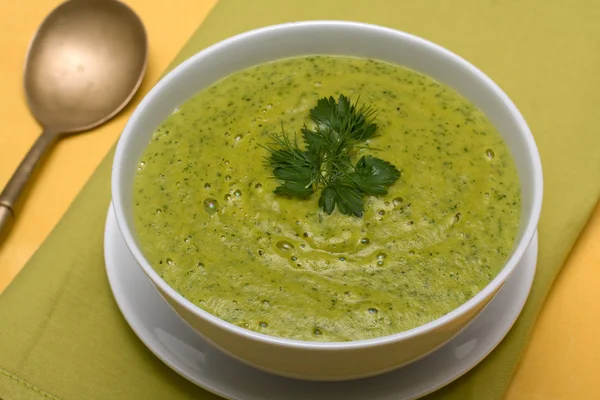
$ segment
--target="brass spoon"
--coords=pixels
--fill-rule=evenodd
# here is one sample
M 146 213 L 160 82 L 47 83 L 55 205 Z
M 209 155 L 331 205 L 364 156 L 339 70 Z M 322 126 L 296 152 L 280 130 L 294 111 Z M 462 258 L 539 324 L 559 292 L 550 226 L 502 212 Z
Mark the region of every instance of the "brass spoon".
M 0 195 L 0 243 L 13 223 L 17 202 L 43 156 L 59 138 L 91 129 L 107 121 L 120 111 L 131 99 L 141 83 L 147 64 L 147 41 L 145 29 L 136 14 L 125 5 L 115 0 L 70 0 L 55 8 L 44 21 L 33 38 L 28 51 L 24 76 L 25 93 L 30 110 L 44 130 L 16 170 Z

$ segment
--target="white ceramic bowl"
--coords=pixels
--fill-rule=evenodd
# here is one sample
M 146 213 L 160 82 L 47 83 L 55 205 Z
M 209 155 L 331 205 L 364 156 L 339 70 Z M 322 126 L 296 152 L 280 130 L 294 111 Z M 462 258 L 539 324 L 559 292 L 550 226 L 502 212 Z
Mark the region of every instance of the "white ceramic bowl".
M 198 53 L 180 65 L 160 81 L 141 102 L 126 125 L 117 147 L 112 174 L 112 195 L 118 225 L 128 247 L 144 272 L 177 313 L 207 339 L 226 352 L 260 369 L 287 376 L 315 380 L 341 380 L 375 375 L 414 361 L 445 343 L 469 323 L 491 299 L 513 271 L 532 239 L 538 223 L 542 200 L 542 171 L 539 155 L 529 128 L 516 107 L 502 90 L 481 71 L 450 51 L 423 39 L 392 29 L 359 23 L 332 21 L 312 21 L 273 26 L 251 31 L 220 42 Z M 511 257 L 496 278 L 478 294 L 460 307 L 435 321 L 402 333 L 380 338 L 350 342 L 322 343 L 282 339 L 250 331 L 223 321 L 189 302 L 164 282 L 145 259 L 138 243 L 133 221 L 132 187 L 138 160 L 158 125 L 189 97 L 218 80 L 234 72 L 254 65 L 287 57 L 312 54 L 346 55 L 384 60 L 416 70 L 452 87 L 481 109 L 501 133 L 516 162 L 522 189 L 522 211 L 520 228 Z

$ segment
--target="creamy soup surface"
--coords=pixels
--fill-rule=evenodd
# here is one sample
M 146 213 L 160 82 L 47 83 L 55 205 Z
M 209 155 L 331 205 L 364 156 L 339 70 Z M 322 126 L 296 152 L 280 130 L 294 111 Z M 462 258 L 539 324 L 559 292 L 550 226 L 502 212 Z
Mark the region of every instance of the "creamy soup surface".
M 448 313 L 475 295 L 493 279 L 509 256 L 518 230 L 520 210 L 520 189 L 516 167 L 499 133 L 479 110 L 447 86 L 405 68 L 378 61 L 342 57 L 318 56 L 280 60 L 236 73 L 202 91 L 180 106 L 156 131 L 139 162 L 133 197 L 136 228 L 143 252 L 155 270 L 173 288 L 196 305 L 230 323 L 269 335 L 308 341 L 350 341 L 385 336 L 420 326 Z M 266 161 L 271 134 L 284 130 L 293 136 L 306 124 L 310 126 L 309 112 L 320 98 L 343 95 L 376 108 L 377 136 L 355 152 L 354 157 L 370 154 L 392 163 L 402 174 L 383 196 L 366 196 L 363 217 L 343 215 L 337 210 L 329 215 L 318 208 L 318 193 L 306 200 L 282 197 L 272 193 L 279 184 Z

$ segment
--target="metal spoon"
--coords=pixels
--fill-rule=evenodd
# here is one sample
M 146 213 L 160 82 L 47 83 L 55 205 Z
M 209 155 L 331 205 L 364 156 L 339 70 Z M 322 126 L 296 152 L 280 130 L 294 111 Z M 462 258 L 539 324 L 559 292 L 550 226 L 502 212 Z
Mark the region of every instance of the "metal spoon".
M 70 0 L 55 8 L 44 21 L 30 43 L 24 77 L 24 84 L 27 101 L 33 115 L 43 128 L 42 133 L 16 170 L 0 195 L 0 241 L 8 231 L 15 217 L 17 203 L 33 173 L 44 155 L 57 140 L 68 135 L 89 130 L 107 121 L 120 111 L 131 99 L 141 83 L 147 64 L 147 36 L 141 21 L 131 9 L 116 0 Z

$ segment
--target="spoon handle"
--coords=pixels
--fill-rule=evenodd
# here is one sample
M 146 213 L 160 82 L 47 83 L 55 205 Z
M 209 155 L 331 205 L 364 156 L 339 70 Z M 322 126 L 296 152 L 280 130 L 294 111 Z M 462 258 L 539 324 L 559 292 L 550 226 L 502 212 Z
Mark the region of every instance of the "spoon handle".
M 0 243 L 8 232 L 16 215 L 16 209 L 19 199 L 26 188 L 29 181 L 44 155 L 54 143 L 58 137 L 56 133 L 45 129 L 36 141 L 18 167 L 8 182 L 0 195 Z

